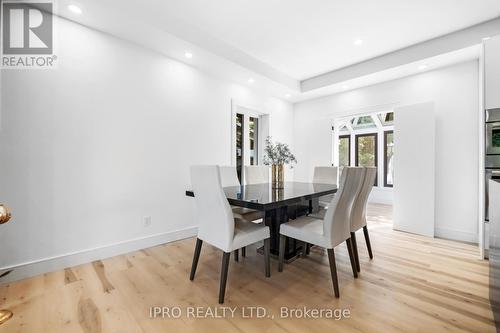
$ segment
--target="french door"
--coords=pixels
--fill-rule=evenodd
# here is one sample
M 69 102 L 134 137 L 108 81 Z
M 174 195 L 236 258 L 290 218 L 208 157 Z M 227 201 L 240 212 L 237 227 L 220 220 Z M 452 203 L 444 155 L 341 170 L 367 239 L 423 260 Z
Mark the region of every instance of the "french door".
M 235 163 L 239 180 L 243 185 L 244 173 L 244 165 L 258 165 L 260 162 L 259 149 L 260 141 L 260 116 L 256 113 L 248 111 L 244 112 L 238 109 L 239 112 L 233 113 L 233 123 L 235 136 L 233 139 L 233 160 Z

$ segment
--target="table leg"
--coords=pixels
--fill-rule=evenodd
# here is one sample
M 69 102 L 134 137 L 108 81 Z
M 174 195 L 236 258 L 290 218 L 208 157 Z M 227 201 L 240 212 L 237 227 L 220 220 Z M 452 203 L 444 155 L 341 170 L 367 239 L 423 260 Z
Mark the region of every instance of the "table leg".
M 279 241 L 277 241 L 276 237 L 277 232 L 279 238 L 279 229 L 275 228 L 277 227 L 276 218 L 276 212 L 274 209 L 272 210 L 265 211 L 264 220 L 265 225 L 269 227 L 270 229 L 270 253 L 275 256 L 278 252 Z
M 294 239 L 290 238 L 286 238 L 285 250 L 284 259 L 288 263 L 296 259 L 300 254 L 302 250 L 302 246 L 301 243 Z M 298 206 L 296 205 L 286 207 L 282 207 L 282 210 L 279 221 L 277 221 L 278 225 L 284 223 L 288 222 L 290 217 L 294 219 L 298 217 Z
M 314 199 L 310 199 L 308 203 L 309 203 L 309 214 L 313 213 L 317 213 L 319 210 L 319 198 L 312 198 Z
M 288 222 L 290 216 L 295 217 L 296 213 L 296 206 L 292 206 L 290 207 L 286 206 L 270 210 L 265 212 L 265 221 L 266 225 L 270 228 L 271 243 L 270 252 L 272 257 L 276 258 L 279 254 L 279 249 L 280 237 L 279 230 L 280 224 Z M 301 253 L 302 249 L 301 244 L 294 239 L 287 238 L 285 246 L 285 261 L 290 262 L 294 260 Z M 261 253 L 263 249 L 259 249 L 259 253 Z

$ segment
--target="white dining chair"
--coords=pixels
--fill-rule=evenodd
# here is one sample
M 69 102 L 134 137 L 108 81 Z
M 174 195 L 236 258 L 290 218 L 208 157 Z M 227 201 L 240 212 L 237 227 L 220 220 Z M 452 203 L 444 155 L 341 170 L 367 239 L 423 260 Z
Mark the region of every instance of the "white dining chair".
M 236 206 L 232 206 L 234 216 L 244 221 L 248 221 L 250 222 L 259 220 L 264 218 L 264 212 L 252 209 Z M 222 187 L 240 186 L 235 166 L 220 166 L 220 171 Z
M 337 185 L 338 181 L 338 168 L 333 166 L 318 166 L 314 168 L 313 183 Z M 319 198 L 319 206 L 324 209 L 328 208 L 328 204 L 332 201 L 334 194 L 323 196 Z
M 222 187 L 228 187 L 241 186 L 240 182 L 238 178 L 237 171 L 235 166 L 219 166 Z
M 261 223 L 264 218 L 264 212 L 248 208 L 237 206 L 231 206 L 233 213 L 234 217 L 243 221 L 250 222 Z M 219 166 L 220 173 L 222 186 L 223 187 L 241 186 L 237 174 L 236 167 L 232 166 Z M 236 250 L 234 254 L 234 260 L 239 262 L 239 250 Z M 244 258 L 246 255 L 246 249 L 245 247 L 241 249 L 242 255 Z
M 269 183 L 269 166 L 245 166 L 245 183 L 248 185 L 254 184 Z
M 338 167 L 332 166 L 317 166 L 314 168 L 313 181 L 315 183 L 328 184 L 332 184 L 336 185 L 338 181 Z
M 373 188 L 376 176 L 377 176 L 377 168 L 373 167 L 366 167 L 365 170 L 364 180 L 360 191 L 354 203 L 351 216 L 351 236 L 356 264 L 357 271 L 360 272 L 360 265 L 355 232 L 362 228 L 363 229 L 366 245 L 368 250 L 369 258 L 373 260 L 373 257 L 369 235 L 367 226 L 366 213 L 366 209 L 369 196 Z
M 343 171 L 337 192 L 329 206 L 324 219 L 317 219 L 307 216 L 298 218 L 298 219 L 280 225 L 279 262 L 279 271 L 283 271 L 284 254 L 286 237 L 290 237 L 303 242 L 319 246 L 327 249 L 331 274 L 335 296 L 339 298 L 339 290 L 335 259 L 334 248 L 338 245 L 345 241 L 348 251 L 354 278 L 358 277 L 354 259 L 352 245 L 350 239 L 350 216 L 352 207 L 361 187 L 364 169 L 356 167 L 348 167 Z
M 223 251 L 219 296 L 219 304 L 224 302 L 225 291 L 228 272 L 229 262 L 231 252 L 257 242 L 264 240 L 264 250 L 265 272 L 266 277 L 270 277 L 270 263 L 269 259 L 270 243 L 270 232 L 269 227 L 259 224 L 250 223 L 235 219 L 223 189 L 218 166 L 193 166 L 191 169 L 191 178 L 192 186 L 195 196 L 196 217 L 198 225 L 198 234 L 193 259 L 190 276 L 190 280 L 194 279 L 203 241 L 204 241 Z

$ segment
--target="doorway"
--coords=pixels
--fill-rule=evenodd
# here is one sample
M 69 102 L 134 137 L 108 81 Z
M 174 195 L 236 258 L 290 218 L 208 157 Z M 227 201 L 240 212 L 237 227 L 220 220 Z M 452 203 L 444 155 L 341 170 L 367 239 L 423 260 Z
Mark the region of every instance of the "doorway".
M 269 132 L 269 116 L 258 111 L 254 108 L 233 104 L 231 116 L 232 128 L 231 163 L 236 167 L 238 178 L 241 184 L 244 184 L 245 175 L 244 174 L 244 166 L 249 165 L 260 165 L 262 161 L 262 154 L 264 142 Z

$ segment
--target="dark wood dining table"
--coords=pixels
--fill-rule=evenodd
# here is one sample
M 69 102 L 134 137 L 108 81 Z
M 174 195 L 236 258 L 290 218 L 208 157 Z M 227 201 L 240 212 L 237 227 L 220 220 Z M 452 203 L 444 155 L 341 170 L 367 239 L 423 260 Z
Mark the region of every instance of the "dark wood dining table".
M 270 227 L 271 239 L 271 254 L 275 256 L 279 254 L 279 225 L 299 216 L 316 211 L 319 197 L 337 192 L 337 185 L 326 184 L 297 182 L 285 182 L 283 189 L 273 189 L 271 183 L 267 183 L 237 186 L 233 187 L 225 187 L 224 191 L 228 200 L 231 205 L 249 208 L 264 212 L 264 223 Z M 302 244 L 290 238 L 285 246 L 285 259 L 289 261 L 293 260 L 302 250 Z M 194 197 L 196 194 L 189 190 L 185 192 L 187 196 Z

